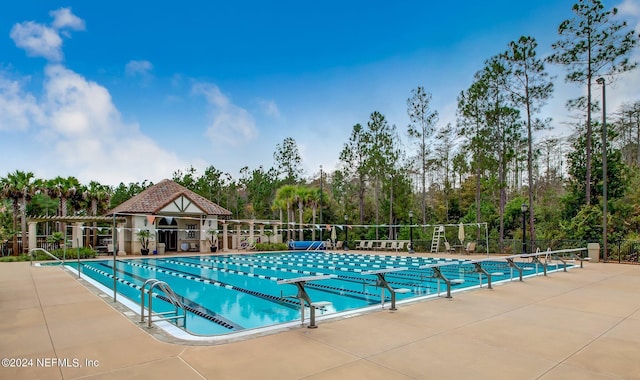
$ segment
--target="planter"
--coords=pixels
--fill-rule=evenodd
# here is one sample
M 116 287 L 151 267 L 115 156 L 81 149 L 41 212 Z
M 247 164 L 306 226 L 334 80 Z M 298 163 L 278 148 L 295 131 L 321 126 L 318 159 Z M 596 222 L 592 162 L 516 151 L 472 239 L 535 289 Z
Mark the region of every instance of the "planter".
M 217 252 L 217 247 L 210 247 L 210 251 L 213 252 Z
M 149 249 L 141 249 L 141 254 L 144 255 L 148 255 L 149 253 Z

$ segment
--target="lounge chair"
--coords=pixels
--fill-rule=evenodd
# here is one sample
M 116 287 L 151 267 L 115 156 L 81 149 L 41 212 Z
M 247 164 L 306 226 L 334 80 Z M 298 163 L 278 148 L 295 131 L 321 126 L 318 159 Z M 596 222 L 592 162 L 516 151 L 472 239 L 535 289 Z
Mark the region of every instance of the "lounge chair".
M 476 242 L 469 242 L 466 247 L 465 250 L 466 253 L 468 254 L 475 253 L 476 246 Z
M 372 240 L 368 240 L 367 242 L 366 240 L 366 245 L 364 249 L 367 250 L 371 250 L 375 249 L 373 247 L 374 241 Z
M 354 248 L 357 250 L 361 250 L 365 249 L 366 243 L 366 241 L 364 240 L 360 240 L 358 245 Z
M 398 241 L 394 241 L 396 240 L 392 241 L 391 241 L 390 245 L 388 245 L 386 249 L 392 251 L 397 251 L 398 249 Z
M 450 246 L 449 242 L 446 241 L 444 242 L 445 246 L 445 250 L 447 253 L 451 253 L 456 251 Z
M 379 246 L 375 249 L 380 250 L 386 250 L 389 242 L 387 241 L 381 241 Z
M 396 251 L 404 251 L 407 243 L 406 241 L 399 241 L 397 247 Z
M 335 244 L 335 248 L 334 249 L 338 250 L 343 248 L 343 243 L 345 243 L 341 240 L 339 241 Z

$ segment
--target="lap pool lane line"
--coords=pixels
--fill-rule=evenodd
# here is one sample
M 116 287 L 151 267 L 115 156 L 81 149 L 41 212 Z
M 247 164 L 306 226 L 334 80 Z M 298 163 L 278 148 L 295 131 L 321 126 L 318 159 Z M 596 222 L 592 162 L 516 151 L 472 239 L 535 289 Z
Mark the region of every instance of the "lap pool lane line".
M 379 294 L 360 291 L 351 289 L 347 289 L 314 283 L 308 283 L 304 286 L 335 294 L 344 295 L 344 292 L 349 292 L 350 297 L 355 298 L 369 302 L 371 302 L 370 298 L 375 297 L 380 298 Z M 166 262 L 200 269 L 217 270 L 222 272 L 268 280 L 275 281 L 283 280 L 283 278 L 261 275 L 256 275 L 252 273 L 223 268 L 213 268 L 196 264 L 180 262 L 167 259 Z M 164 270 L 176 271 L 181 272 L 177 269 L 158 266 Z M 194 277 L 194 274 L 189 272 L 183 272 L 187 276 Z M 298 302 L 286 299 L 287 301 L 292 302 L 299 306 Z M 299 271 L 292 273 L 301 273 Z M 280 297 L 278 300 L 282 300 Z
M 281 305 L 297 309 L 299 308 L 299 302 L 288 299 L 283 299 L 279 297 L 247 289 L 220 281 L 212 281 L 199 276 L 195 276 L 191 273 L 187 272 L 179 273 L 181 271 L 170 268 L 156 266 L 152 266 L 135 262 L 127 262 L 131 265 L 176 277 L 183 278 L 209 285 L 219 287 L 223 287 L 230 290 L 234 290 L 248 294 L 274 302 L 275 302 Z M 204 269 L 208 269 L 205 266 Z
M 307 274 L 312 275 L 322 275 L 326 273 L 278 267 L 278 265 L 286 265 L 292 267 L 298 267 L 302 266 L 307 268 L 322 269 L 353 273 L 358 273 L 373 268 L 394 268 L 389 266 L 377 265 L 378 263 L 385 264 L 379 260 L 363 260 L 375 263 L 371 265 L 365 265 L 360 262 L 356 263 L 349 263 L 342 261 L 327 261 L 331 264 L 358 266 L 355 268 L 343 267 L 332 265 L 323 265 L 325 260 L 314 260 L 308 255 L 279 255 L 276 260 L 272 260 L 264 259 L 263 256 L 257 257 L 253 256 L 247 257 L 233 257 L 231 264 L 227 260 L 213 259 L 209 259 L 201 257 L 188 259 L 225 265 L 243 266 L 253 268 L 257 268 L 278 271 Z M 406 276 L 398 275 L 398 280 L 394 281 L 389 281 L 390 284 L 406 287 L 436 291 L 437 287 L 437 280 L 430 275 L 406 273 Z M 306 284 L 310 287 L 314 287 L 319 290 L 323 289 L 330 290 L 334 293 L 340 292 L 342 296 L 345 289 L 313 283 L 315 284 Z M 337 274 L 335 279 L 363 284 L 363 278 L 341 274 Z M 370 297 L 380 297 L 380 295 L 372 293 L 353 290 L 354 292 L 368 296 L 360 299 L 370 301 Z M 271 267 L 264 265 L 253 265 L 249 263 L 266 263 L 276 265 Z M 235 271 L 224 268 L 212 267 L 213 270 L 228 271 Z M 253 274 L 240 272 L 237 274 L 244 274 L 250 276 L 257 276 Z M 405 281 L 421 279 L 419 283 Z M 423 291 L 413 292 L 416 295 L 422 295 Z M 421 261 L 414 265 L 422 264 L 424 262 Z M 181 262 L 175 264 L 186 265 Z M 406 259 L 399 262 L 405 263 Z M 318 255 L 323 258 L 326 255 Z M 210 267 L 198 267 L 205 269 Z M 415 261 L 414 257 L 409 260 Z M 411 297 L 408 293 L 406 297 Z
M 357 268 L 342 267 L 333 265 L 322 265 L 323 259 L 316 262 L 310 261 L 313 259 L 302 259 L 298 256 L 288 255 L 286 256 L 292 256 L 293 260 L 289 260 L 280 256 L 278 260 L 253 259 L 244 257 L 242 258 L 234 258 L 232 263 L 217 259 L 206 259 L 202 257 L 196 260 L 227 265 L 233 265 L 288 272 L 315 275 L 322 275 L 326 273 L 278 267 L 277 265 L 300 266 L 312 268 L 354 273 L 358 273 L 373 268 L 395 268 L 387 266 L 375 265 L 381 261 L 376 260 L 374 265 L 369 266 L 358 263 L 351 264 L 340 261 L 330 261 L 331 264 L 358 266 Z M 404 276 L 399 274 L 391 277 L 398 277 L 397 281 L 389 281 L 390 284 L 406 287 L 430 288 L 436 289 L 437 280 L 432 276 L 421 274 L 406 273 Z M 349 276 L 338 273 L 336 279 L 347 281 L 362 283 L 363 279 L 362 277 Z M 271 267 L 264 265 L 251 265 L 250 262 L 269 263 L 276 265 Z M 401 280 L 416 280 L 420 279 L 421 283 L 407 282 L 401 282 Z M 310 286 L 314 285 L 319 288 L 323 285 L 311 284 L 307 284 Z M 369 295 L 377 296 L 377 294 L 365 293 Z M 227 269 L 219 268 L 221 272 Z M 433 283 L 433 287 L 428 285 Z M 252 273 L 248 276 L 254 276 Z M 206 269 L 210 267 L 203 267 Z
M 199 304 L 188 299 L 178 294 L 181 298 L 186 310 L 211 322 L 215 323 L 232 331 L 240 331 L 245 329 L 244 327 Z M 99 274 L 112 279 L 115 277 L 110 273 L 83 263 L 83 266 Z M 118 277 L 117 281 L 138 291 L 142 290 L 140 286 L 127 280 Z M 123 270 L 119 269 L 120 272 L 143 282 L 147 279 L 141 277 Z M 169 299 L 162 295 L 155 293 L 153 296 L 166 302 L 170 302 Z M 111 269 L 114 268 L 103 263 L 99 264 Z

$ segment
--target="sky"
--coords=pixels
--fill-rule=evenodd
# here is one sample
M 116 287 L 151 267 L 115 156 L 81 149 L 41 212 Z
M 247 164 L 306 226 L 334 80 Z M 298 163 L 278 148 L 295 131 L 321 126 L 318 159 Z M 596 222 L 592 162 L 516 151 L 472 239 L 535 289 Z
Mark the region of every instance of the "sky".
M 30 171 L 40 178 L 76 176 L 83 184 L 93 180 L 110 185 L 148 180 L 158 182 L 192 166 L 200 173 L 210 165 L 239 179 L 241 168 L 275 167 L 273 153 L 286 137 L 293 137 L 300 151 L 305 177 L 317 176 L 321 165 L 329 172 L 339 165 L 339 155 L 355 123 L 366 124 L 372 111 L 381 112 L 390 124 L 395 124 L 407 152 L 412 149 L 407 139 L 407 97 L 420 85 L 433 95 L 431 108 L 440 112 L 439 126 L 455 123 L 456 99 L 460 92 L 467 89 L 487 59 L 506 50 L 509 42 L 527 34 L 537 39 L 539 56 L 549 56 L 552 43 L 558 40 L 557 27 L 564 20 L 572 17 L 573 0 L 401 1 L 355 0 L 308 3 L 296 1 L 147 1 L 25 0 L 3 3 L 0 22 L 0 177 L 16 170 Z M 563 67 L 546 65 L 554 80 L 556 91 L 541 113 L 553 118 L 554 135 L 567 134 L 565 102 L 584 93 L 583 87 L 565 83 Z M 607 110 L 615 110 L 622 102 L 640 100 L 640 68 L 607 86 Z M 604 1 L 606 8 L 619 7 L 619 18 L 640 32 L 640 0 Z M 593 90 L 598 101 L 600 87 Z

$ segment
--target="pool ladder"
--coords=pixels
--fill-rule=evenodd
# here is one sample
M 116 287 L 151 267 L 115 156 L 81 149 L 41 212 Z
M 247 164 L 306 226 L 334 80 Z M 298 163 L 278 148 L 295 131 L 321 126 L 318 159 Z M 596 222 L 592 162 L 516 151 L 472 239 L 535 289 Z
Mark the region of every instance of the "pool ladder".
M 155 279 L 147 279 L 141 287 L 140 307 L 141 305 L 140 323 L 145 323 L 144 302 L 145 289 L 146 290 L 148 301 L 147 300 L 148 308 L 147 327 L 152 328 L 152 322 L 183 319 L 182 327 L 186 329 L 186 311 L 184 306 L 179 297 L 166 282 Z M 164 300 L 170 303 L 174 306 L 174 310 L 165 312 L 153 313 L 152 312 L 153 289 L 156 288 L 164 293 Z M 179 313 L 181 309 L 183 313 Z

